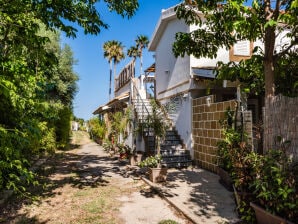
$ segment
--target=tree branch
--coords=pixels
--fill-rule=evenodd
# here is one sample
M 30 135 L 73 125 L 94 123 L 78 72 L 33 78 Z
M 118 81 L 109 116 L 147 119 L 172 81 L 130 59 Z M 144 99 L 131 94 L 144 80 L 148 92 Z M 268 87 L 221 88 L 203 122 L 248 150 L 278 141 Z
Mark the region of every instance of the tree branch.
M 281 0 L 277 0 L 276 2 L 275 9 L 273 13 L 273 19 L 276 21 L 278 18 L 280 11 L 281 4 Z
M 298 44 L 298 40 L 296 38 L 295 41 L 294 41 L 284 50 L 279 53 L 275 54 L 274 56 L 274 60 L 276 60 L 289 52 L 290 49 L 294 46 Z

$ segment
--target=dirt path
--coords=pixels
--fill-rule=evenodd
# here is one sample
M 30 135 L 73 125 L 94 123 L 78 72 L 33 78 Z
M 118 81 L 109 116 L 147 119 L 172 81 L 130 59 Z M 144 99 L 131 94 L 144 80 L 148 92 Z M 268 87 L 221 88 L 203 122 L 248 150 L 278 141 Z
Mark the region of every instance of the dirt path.
M 40 180 L 44 187 L 35 189 L 33 192 L 37 200 L 33 201 L 29 200 L 20 201 L 16 200 L 11 201 L 7 207 L 0 213 L 0 223 L 91 223 L 148 224 L 156 224 L 163 220 L 174 220 L 178 223 L 188 223 L 164 201 L 158 197 L 154 191 L 150 188 L 140 179 L 125 178 L 125 164 L 116 158 L 111 158 L 104 152 L 102 148 L 89 140 L 85 132 L 76 132 L 72 142 L 75 146 L 73 150 L 62 153 L 58 153 L 41 166 L 40 172 L 45 176 Z

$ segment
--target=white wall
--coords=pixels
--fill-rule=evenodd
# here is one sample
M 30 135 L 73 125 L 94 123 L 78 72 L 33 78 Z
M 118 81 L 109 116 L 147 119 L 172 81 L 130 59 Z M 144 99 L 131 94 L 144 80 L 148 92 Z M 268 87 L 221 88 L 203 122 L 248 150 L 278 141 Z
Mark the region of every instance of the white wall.
M 175 57 L 172 51 L 172 45 L 175 39 L 175 34 L 179 31 L 183 32 L 187 32 L 188 28 L 183 21 L 176 20 L 170 20 L 157 46 L 155 54 L 156 68 L 156 72 L 157 94 L 157 98 L 162 98 L 175 92 L 176 90 L 165 93 L 167 94 L 158 95 L 159 92 L 164 91 L 180 83 L 189 79 L 190 75 L 189 56 L 175 58 Z M 183 88 L 186 89 L 187 86 Z
M 191 127 L 191 121 L 192 123 L 191 116 L 192 110 L 190 97 L 189 94 L 184 94 L 186 95 L 181 95 L 176 97 L 175 104 L 177 109 L 173 111 L 173 114 L 169 114 L 169 116 L 173 122 L 175 126 L 178 133 L 186 146 L 186 149 L 190 150 L 192 154 L 193 153 L 191 149 L 192 148 L 191 141 L 192 136 L 191 133 L 192 128 Z M 174 102 L 170 99 L 164 101 L 168 102 Z
M 223 48 L 219 49 L 219 50 L 217 54 L 217 57 L 212 59 L 210 58 L 199 58 L 199 59 L 192 56 L 191 57 L 190 61 L 191 65 L 191 67 L 215 67 L 218 61 L 221 61 L 225 63 L 229 62 L 229 51 Z

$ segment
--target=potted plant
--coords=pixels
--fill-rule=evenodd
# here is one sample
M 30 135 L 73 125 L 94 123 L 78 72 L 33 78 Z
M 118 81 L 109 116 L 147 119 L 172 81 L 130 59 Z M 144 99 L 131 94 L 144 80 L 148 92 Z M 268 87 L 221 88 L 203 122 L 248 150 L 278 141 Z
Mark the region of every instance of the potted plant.
M 250 203 L 255 212 L 259 224 L 268 223 L 298 223 L 298 183 L 296 182 L 297 178 L 294 174 L 294 170 L 290 168 L 292 163 L 289 159 L 285 151 L 286 150 L 270 150 L 264 155 L 259 155 L 259 164 L 256 168 L 256 175 L 251 185 L 252 188 L 256 196 L 256 200 Z
M 229 107 L 225 112 L 225 117 L 224 119 L 219 121 L 221 125 L 223 128 L 223 136 L 224 136 L 222 140 L 217 142 L 217 148 L 218 146 L 217 155 L 217 161 L 218 167 L 217 172 L 220 178 L 220 182 L 227 190 L 232 191 L 233 191 L 233 181 L 231 177 L 232 169 L 233 169 L 232 158 L 232 151 L 233 149 L 238 147 L 241 140 L 241 136 L 240 135 L 235 129 L 233 126 L 234 122 L 234 111 L 231 111 Z
M 130 165 L 134 166 L 138 164 L 142 161 L 143 152 L 141 151 L 137 151 L 137 153 L 135 149 L 134 149 L 130 151 L 129 154 Z
M 254 164 L 250 162 L 253 157 L 251 154 L 255 154 L 254 153 L 251 146 L 246 143 L 246 135 L 243 131 L 241 126 L 236 128 L 235 124 L 234 111 L 231 111 L 229 107 L 225 113 L 225 118 L 219 121 L 223 128 L 223 139 L 217 143 L 218 148 L 217 152 L 218 164 L 218 174 L 220 178 L 220 183 L 226 187 L 229 191 L 234 191 L 234 194 L 237 206 L 237 210 L 242 220 L 246 222 L 253 223 L 255 220 L 255 216 L 253 210 L 250 206 L 250 202 L 254 200 L 254 196 L 250 188 L 250 184 L 253 178 L 254 173 L 253 170 Z
M 147 157 L 147 158 L 139 163 L 139 166 L 148 168 L 149 178 L 153 183 L 166 181 L 167 172 L 167 168 L 162 166 L 161 164 L 162 158 L 160 154 L 158 154 L 156 155 Z
M 144 163 L 149 167 L 149 176 L 151 181 L 154 182 L 161 182 L 166 180 L 167 171 L 167 167 L 162 167 L 161 163 L 162 159 L 160 147 L 161 142 L 164 138 L 168 127 L 169 126 L 166 118 L 166 113 L 165 109 L 156 99 L 152 99 L 150 102 L 152 109 L 152 113 L 148 116 L 148 120 L 147 127 L 153 131 L 154 132 L 155 140 L 156 155 L 155 156 L 151 156 L 146 159 Z

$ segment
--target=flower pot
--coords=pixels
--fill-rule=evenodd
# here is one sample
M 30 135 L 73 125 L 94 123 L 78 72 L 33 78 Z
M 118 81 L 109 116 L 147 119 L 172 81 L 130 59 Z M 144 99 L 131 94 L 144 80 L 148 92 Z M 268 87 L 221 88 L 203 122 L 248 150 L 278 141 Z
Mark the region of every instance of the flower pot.
M 152 183 L 162 182 L 166 181 L 167 172 L 167 168 L 161 167 L 163 168 L 149 168 L 149 177 L 150 181 L 154 182 Z
M 220 167 L 219 166 L 217 172 L 220 178 L 219 182 L 224 186 L 227 190 L 232 192 L 233 190 L 233 183 L 232 179 L 227 171 Z
M 144 155 L 140 152 L 137 152 L 136 157 L 135 155 L 135 160 L 137 164 L 141 162 L 142 160 L 142 156 Z
M 268 212 L 263 208 L 259 206 L 252 202 L 251 201 L 250 205 L 254 210 L 256 215 L 257 223 L 260 224 L 282 224 L 293 224 L 292 222 L 288 221 L 287 220 L 276 215 L 274 215 Z
M 134 155 L 130 155 L 129 157 L 130 165 L 133 166 L 137 165 L 136 156 Z

